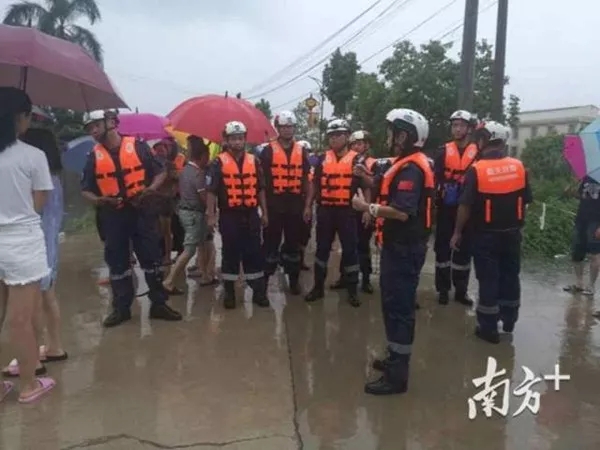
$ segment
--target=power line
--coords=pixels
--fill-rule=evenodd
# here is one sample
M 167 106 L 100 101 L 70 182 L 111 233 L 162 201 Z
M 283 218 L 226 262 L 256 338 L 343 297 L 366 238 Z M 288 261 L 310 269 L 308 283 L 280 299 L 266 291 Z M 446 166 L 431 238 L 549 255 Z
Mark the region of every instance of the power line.
M 266 91 L 252 96 L 244 97 L 248 100 L 260 98 L 286 87 L 313 71 L 324 63 L 335 53 L 333 51 L 325 56 L 308 68 L 289 80 Z M 345 46 L 354 41 L 375 21 L 381 17 L 379 16 L 369 22 L 338 47 L 340 48 Z M 405 0 L 402 4 L 398 5 L 398 8 L 403 7 L 413 0 Z M 397 0 L 393 3 L 397 3 Z
M 278 77 L 296 66 L 305 59 L 308 58 L 339 35 L 339 34 L 347 29 L 367 14 L 379 4 L 380 4 L 382 0 L 377 0 L 357 16 L 352 19 L 352 20 L 330 35 L 323 41 L 306 53 L 300 56 L 290 64 L 283 68 L 261 83 L 248 90 L 248 92 L 253 92 L 262 88 Z
M 372 54 L 364 60 L 359 63 L 362 65 L 369 61 L 383 52 L 389 48 L 394 46 L 404 40 L 408 36 L 432 20 L 459 0 L 453 0 L 448 3 L 439 9 L 426 19 L 413 28 L 398 39 L 382 48 L 376 52 Z

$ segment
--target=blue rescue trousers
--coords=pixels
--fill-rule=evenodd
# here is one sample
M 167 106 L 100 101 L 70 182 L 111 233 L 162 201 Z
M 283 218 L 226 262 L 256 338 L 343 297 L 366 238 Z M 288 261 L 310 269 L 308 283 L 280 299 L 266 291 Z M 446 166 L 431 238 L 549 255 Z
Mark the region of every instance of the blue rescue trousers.
M 105 261 L 109 267 L 110 281 L 113 297 L 113 308 L 122 312 L 129 311 L 135 295 L 130 256 L 131 244 L 143 271 L 149 290 L 149 297 L 153 305 L 162 305 L 167 301 L 168 295 L 162 285 L 163 275 L 160 269 L 162 261 L 158 228 L 158 220 L 156 216 L 127 205 L 119 209 L 104 209 L 100 215 L 101 225 L 105 239 Z
M 481 331 L 498 332 L 498 321 L 502 320 L 504 325 L 513 325 L 517 322 L 520 303 L 520 281 L 521 247 L 522 238 L 521 230 L 509 230 L 505 231 L 476 232 L 473 237 L 473 256 L 476 275 L 479 283 L 479 300 L 476 310 L 478 323 Z
M 395 244 L 383 245 L 381 252 L 380 275 L 380 282 L 383 317 L 389 352 L 396 355 L 410 355 L 414 338 L 415 326 L 416 294 L 422 268 L 424 264 L 427 250 L 426 241 L 403 245 Z

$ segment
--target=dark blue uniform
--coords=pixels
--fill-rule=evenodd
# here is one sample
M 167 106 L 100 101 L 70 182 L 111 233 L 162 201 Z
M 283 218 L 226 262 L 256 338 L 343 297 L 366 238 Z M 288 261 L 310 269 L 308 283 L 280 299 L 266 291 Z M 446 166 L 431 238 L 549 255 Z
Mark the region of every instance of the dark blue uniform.
M 437 191 L 438 195 L 434 250 L 436 255 L 435 278 L 436 291 L 440 294 L 440 303 L 446 303 L 448 299 L 448 294 L 453 284 L 455 289 L 455 299 L 464 304 L 472 304 L 467 294 L 471 263 L 471 235 L 468 229 L 464 230 L 461 248 L 457 250 L 450 249 L 450 240 L 454 232 L 458 205 L 458 195 L 454 194 L 449 204 L 445 201 L 451 196 L 447 196 L 445 191 L 450 188 L 463 189 L 460 185 L 453 182 L 448 182 L 445 175 L 445 163 L 446 149 L 444 145 L 439 151 L 434 164 Z M 459 149 L 461 158 L 467 149 Z
M 422 268 L 425 261 L 430 228 L 424 221 L 428 195 L 432 195 L 431 191 L 427 192 L 425 185 L 425 175 L 420 167 L 415 163 L 410 162 L 395 175 L 390 184 L 387 205 L 408 215 L 408 221 L 385 219 L 383 223 L 383 243 L 381 251 L 381 268 L 380 281 L 383 317 L 389 354 L 385 361 L 376 361 L 374 367 L 385 372 L 385 376 L 375 382 L 367 384 L 366 393 L 381 394 L 404 392 L 407 388 L 410 356 L 412 352 L 415 328 L 416 294 Z
M 296 290 L 302 261 L 302 254 L 303 238 L 306 232 L 306 225 L 303 220 L 303 214 L 305 199 L 306 185 L 310 168 L 307 151 L 303 149 L 303 168 L 302 193 L 298 194 L 290 193 L 274 194 L 273 189 L 272 174 L 273 148 L 269 145 L 263 148 L 259 156 L 264 173 L 269 219 L 269 223 L 264 232 L 264 250 L 266 258 L 266 275 L 271 276 L 276 271 L 277 265 L 281 262 L 285 272 L 290 278 L 290 287 Z M 293 148 L 286 149 L 282 147 L 289 159 Z M 283 245 L 281 245 L 282 233 L 284 237 Z
M 130 245 L 133 244 L 133 248 L 143 270 L 149 290 L 149 297 L 153 305 L 164 305 L 168 296 L 162 285 L 160 237 L 158 231 L 157 216 L 151 212 L 138 208 L 126 202 L 124 207 L 117 209 L 107 206 L 100 206 L 98 215 L 105 242 L 104 256 L 110 272 L 110 281 L 113 294 L 113 309 L 128 316 L 135 295 L 130 258 Z M 159 175 L 164 169 L 163 165 L 153 157 L 148 146 L 144 142 L 136 141 L 136 152 L 144 168 L 146 186 L 150 185 L 155 176 Z M 98 196 L 102 195 L 96 183 L 95 168 L 95 154 L 91 151 L 82 174 L 81 189 L 92 193 Z M 121 170 L 119 156 L 119 149 L 108 149 L 118 174 Z M 122 175 L 118 180 L 121 192 L 121 197 L 125 198 L 125 188 Z
M 358 239 L 355 221 L 355 212 L 349 200 L 348 206 L 328 206 L 320 204 L 321 182 L 323 175 L 323 164 L 326 154 L 321 154 L 318 158 L 314 168 L 314 176 L 313 183 L 316 194 L 317 207 L 316 218 L 316 249 L 314 269 L 314 289 L 307 295 L 306 301 L 314 301 L 323 296 L 324 287 L 331 248 L 337 232 L 342 248 L 342 263 L 344 272 L 343 276 L 350 296 L 350 301 L 354 307 L 361 305 L 356 297 L 359 267 L 358 260 Z M 359 177 L 353 176 L 350 187 L 351 199 L 362 185 Z M 364 156 L 356 155 L 352 162 L 353 166 L 364 163 Z
M 216 158 L 209 164 L 206 180 L 206 190 L 216 196 L 219 210 L 219 221 L 218 225 L 222 240 L 222 257 L 221 272 L 226 295 L 226 308 L 235 307 L 234 284 L 239 277 L 240 263 L 243 264 L 244 276 L 254 293 L 254 301 L 262 306 L 268 306 L 268 301 L 265 302 L 266 294 L 266 287 L 264 275 L 264 258 L 261 241 L 262 233 L 261 222 L 257 207 L 229 207 L 226 188 L 223 179 L 221 158 Z M 264 178 L 259 160 L 255 158 L 257 169 L 257 196 L 264 188 Z M 236 161 L 241 172 L 244 160 L 241 158 Z
M 574 227 L 574 233 L 571 256 L 573 262 L 582 262 L 587 254 L 595 255 L 600 253 L 600 240 L 595 238 L 595 232 L 600 226 L 600 183 L 590 177 L 585 176 L 578 188 L 578 192 L 579 202 Z
M 472 232 L 473 258 L 476 275 L 479 283 L 479 300 L 476 310 L 479 328 L 485 335 L 491 335 L 495 339 L 498 332 L 498 320 L 502 320 L 505 331 L 511 332 L 517 319 L 520 305 L 520 278 L 522 233 L 519 226 L 488 228 L 484 229 L 474 208 L 478 203 L 479 196 L 476 173 L 474 168 L 470 168 L 466 173 L 463 189 L 459 203 L 470 206 L 471 212 L 470 224 Z M 532 203 L 532 195 L 529 183 L 526 179 L 526 185 L 522 198 L 524 204 Z M 480 160 L 505 158 L 504 152 L 499 151 L 482 155 Z

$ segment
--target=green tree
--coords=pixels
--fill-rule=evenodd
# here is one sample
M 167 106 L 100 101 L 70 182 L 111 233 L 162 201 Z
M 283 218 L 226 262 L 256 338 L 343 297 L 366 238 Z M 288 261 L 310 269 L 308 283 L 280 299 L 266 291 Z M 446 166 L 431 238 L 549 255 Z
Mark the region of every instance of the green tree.
M 324 93 L 334 108 L 333 115 L 339 117 L 346 117 L 349 109 L 349 104 L 353 97 L 357 76 L 360 69 L 355 52 L 350 52 L 342 54 L 339 48 L 332 54 L 329 63 L 325 66 L 322 76 Z
M 353 117 L 373 133 L 378 142 L 382 142 L 385 128 L 385 114 L 392 109 L 402 107 L 414 109 L 424 114 L 430 122 L 430 130 L 427 148 L 436 148 L 448 138 L 448 118 L 457 108 L 459 85 L 460 62 L 449 55 L 453 44 L 443 44 L 438 41 L 432 41 L 417 48 L 410 41 L 403 41 L 395 46 L 393 54 L 380 65 L 379 74 L 358 74 L 351 109 Z M 493 63 L 492 48 L 485 40 L 477 44 L 475 79 L 474 84 L 474 112 L 480 117 L 487 117 L 491 109 L 492 73 Z
M 515 95 L 510 95 L 508 104 L 506 110 L 505 114 L 506 118 L 506 123 L 513 129 L 518 128 L 520 121 L 519 117 L 520 113 L 520 98 Z
M 569 181 L 572 177 L 571 172 L 562 155 L 564 135 L 553 134 L 528 140 L 526 146 L 523 150 L 521 158 L 523 162 L 528 169 L 530 176 L 534 182 L 547 180 L 556 185 L 561 185 L 561 181 Z M 563 182 L 561 190 L 566 186 Z
M 262 111 L 265 116 L 270 120 L 272 118 L 272 114 L 270 102 L 266 100 L 262 97 L 259 102 L 255 103 L 255 107 L 261 111 Z
M 78 44 L 84 49 L 97 61 L 102 65 L 103 55 L 102 46 L 94 34 L 87 28 L 77 25 L 77 21 L 81 18 L 87 18 L 92 25 L 100 20 L 101 16 L 96 0 L 45 0 L 46 7 L 38 3 L 24 0 L 10 5 L 3 20 L 4 24 L 30 27 L 34 27 L 47 34 Z

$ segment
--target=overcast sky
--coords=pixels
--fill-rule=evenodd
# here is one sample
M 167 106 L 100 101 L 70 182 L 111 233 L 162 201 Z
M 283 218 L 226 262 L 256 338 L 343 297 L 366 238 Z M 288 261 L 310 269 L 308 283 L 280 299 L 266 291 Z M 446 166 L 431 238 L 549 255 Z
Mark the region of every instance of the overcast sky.
M 207 93 L 242 92 L 247 97 L 253 97 L 289 80 L 324 58 L 394 1 L 384 0 L 365 17 L 296 67 L 264 86 L 260 86 L 279 70 L 310 50 L 369 6 L 375 0 L 218 0 L 97 0 L 104 20 L 91 28 L 104 46 L 105 68 L 131 107 L 146 112 L 166 114 L 186 98 Z M 536 109 L 600 103 L 599 76 L 600 60 L 591 50 L 600 48 L 597 13 L 600 9 L 593 0 L 571 0 L 558 7 L 551 6 L 549 0 L 510 0 L 506 74 L 511 78 L 506 94 L 514 93 L 522 99 L 522 109 Z M 350 45 L 342 48 L 357 52 L 359 62 L 403 36 L 451 0 L 412 0 L 382 21 L 378 21 Z M 405 37 L 418 44 L 439 37 L 462 21 L 465 0 L 455 0 L 452 5 L 426 24 Z M 320 76 L 324 63 L 284 88 L 265 95 L 275 109 L 293 108 L 303 96 L 317 92 L 316 84 L 307 75 Z M 494 0 L 481 0 L 477 37 L 494 41 L 497 6 Z M 393 51 L 389 48 L 363 65 L 364 70 L 373 71 Z M 462 28 L 444 38 L 442 42 L 455 41 L 455 51 L 461 47 Z M 12 0 L 0 0 L 0 10 L 4 12 Z

